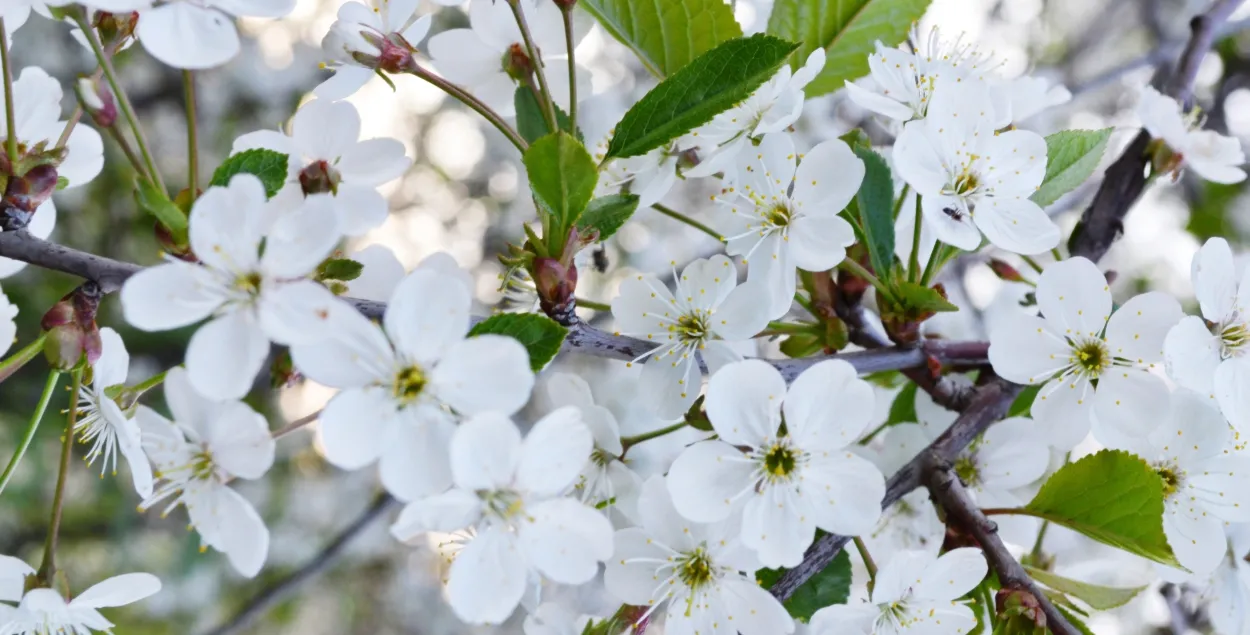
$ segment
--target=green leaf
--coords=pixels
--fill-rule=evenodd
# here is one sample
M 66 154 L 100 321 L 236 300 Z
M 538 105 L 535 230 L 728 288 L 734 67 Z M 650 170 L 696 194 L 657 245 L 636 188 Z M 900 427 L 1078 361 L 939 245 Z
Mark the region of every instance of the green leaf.
M 1109 610 L 1126 604 L 1147 586 L 1128 588 L 1110 587 L 1083 582 L 1057 575 L 1044 570 L 1034 568 L 1026 565 L 1025 569 L 1032 578 L 1050 588 L 1081 600 L 1096 610 Z
M 1013 402 L 1010 408 L 1007 417 L 1014 417 L 1021 416 L 1026 417 L 1030 416 L 1031 408 L 1041 388 L 1041 385 L 1032 385 L 1024 388 Z
M 562 232 L 559 237 L 543 236 L 549 241 L 556 239 L 562 241 L 564 233 L 576 223 L 590 201 L 598 179 L 598 172 L 595 162 L 582 144 L 565 132 L 559 132 L 542 137 L 534 142 L 524 154 L 523 160 L 528 172 L 531 188 L 536 199 L 542 208 L 554 218 L 554 231 Z
M 532 143 L 549 133 L 543 110 L 532 90 L 525 86 L 517 87 L 514 97 L 514 103 L 516 111 L 517 131 L 527 143 Z M 568 115 L 559 105 L 555 105 L 557 122 L 560 129 L 576 137 L 580 142 L 584 143 L 584 139 L 580 130 L 574 131 Z
M 872 266 L 879 279 L 885 280 L 889 277 L 893 266 L 895 242 L 893 210 L 894 201 L 892 176 L 889 166 L 881 155 L 870 149 L 856 147 L 852 150 L 864 163 L 866 170 L 864 178 L 856 198 Z
M 706 122 L 748 96 L 773 75 L 797 45 L 766 35 L 758 34 L 750 37 L 730 40 L 703 54 L 654 88 L 629 110 L 617 125 L 607 153 L 608 158 L 628 157 L 641 155 L 668 142 Z
M 577 224 L 578 229 L 584 232 L 592 229 L 598 231 L 598 242 L 604 241 L 618 231 L 629 219 L 638 208 L 639 196 L 631 194 L 615 194 L 592 199 Z
M 824 350 L 824 340 L 821 334 L 812 332 L 803 332 L 790 335 L 779 345 L 780 351 L 788 357 L 797 359 L 814 355 Z
M 1059 604 L 1056 608 L 1075 629 L 1082 635 L 1095 635 L 1091 629 L 1079 618 L 1070 610 Z
M 469 337 L 485 334 L 497 334 L 512 337 L 520 342 L 526 349 L 529 354 L 532 369 L 537 372 L 546 366 L 557 354 L 568 332 L 566 328 L 547 317 L 541 315 L 528 313 L 511 313 L 495 315 L 475 325 L 469 332 Z
M 915 403 L 917 391 L 917 387 L 915 383 L 909 381 L 897 394 L 891 405 L 885 425 L 890 426 L 902 423 L 918 422 L 918 417 L 915 408 Z
M 922 314 L 929 313 L 958 311 L 958 307 L 950 302 L 940 293 L 935 289 L 915 282 L 900 280 L 894 286 L 894 291 L 901 306 L 913 312 Z
M 64 190 L 69 184 L 69 180 L 62 176 L 58 176 L 56 181 L 55 190 L 58 191 Z
M 1099 130 L 1068 130 L 1055 133 L 1046 137 L 1047 152 L 1047 163 L 1046 174 L 1040 188 L 1031 195 L 1031 200 L 1043 207 L 1051 205 L 1063 195 L 1073 190 L 1090 177 L 1099 164 L 1107 145 L 1112 127 Z
M 803 42 L 792 64 L 796 69 L 804 63 L 811 52 L 822 47 L 826 49 L 827 60 L 823 70 L 805 89 L 808 98 L 841 89 L 847 80 L 854 80 L 869 73 L 868 55 L 875 51 L 876 40 L 893 47 L 906 39 L 910 26 L 923 16 L 931 0 L 840 0 L 834 3 L 827 0 L 776 0 L 766 32 L 789 40 Z
M 846 603 L 849 596 L 851 581 L 851 564 L 848 553 L 843 549 L 831 563 L 798 588 L 788 601 L 783 602 L 785 607 L 792 617 L 807 622 L 816 611 L 827 606 Z M 786 569 L 762 569 L 756 572 L 757 579 L 763 588 L 768 589 L 783 575 Z
M 351 281 L 357 279 L 361 274 L 363 270 L 363 264 L 354 260 L 348 259 L 331 258 L 322 263 L 318 268 L 317 277 L 318 280 L 326 280 Z
M 735 19 L 732 8 L 722 0 L 579 0 L 578 5 L 593 15 L 610 34 L 635 52 L 645 67 L 657 77 L 666 77 L 684 67 L 697 57 L 723 42 L 742 36 L 741 28 Z
M 1160 563 L 1180 568 L 1163 532 L 1162 519 L 1164 508 L 1163 485 L 1161 477 L 1141 458 L 1124 451 L 1104 450 L 1064 466 L 1049 478 L 1034 498 L 1024 509 L 1030 514 L 1070 528 L 1093 539 Z
M 178 244 L 186 244 L 187 238 L 188 219 L 186 214 L 173 203 L 161 189 L 142 176 L 136 176 L 134 181 L 135 189 L 135 199 L 140 208 L 151 214 L 163 225 L 169 230 L 171 235 Z
M 260 179 L 265 189 L 267 198 L 274 196 L 286 182 L 288 174 L 288 155 L 267 149 L 257 148 L 234 154 L 224 161 L 215 171 L 210 182 L 210 186 L 227 186 L 234 176 L 241 173 L 253 174 Z

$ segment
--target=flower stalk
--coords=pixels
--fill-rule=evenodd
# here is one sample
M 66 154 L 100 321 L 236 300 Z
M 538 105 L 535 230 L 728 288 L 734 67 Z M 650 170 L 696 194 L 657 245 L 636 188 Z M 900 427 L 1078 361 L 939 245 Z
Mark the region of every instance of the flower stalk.
M 193 72 L 189 70 L 183 70 L 182 75 L 184 90 L 185 111 L 187 127 L 188 177 L 188 188 L 192 200 L 196 199 L 198 191 L 199 159 L 196 93 L 195 81 Z
M 62 439 L 62 450 L 60 458 L 58 475 L 52 507 L 52 513 L 42 563 L 37 575 L 41 579 L 50 583 L 56 575 L 55 557 L 58 543 L 59 527 L 62 519 L 65 488 L 72 449 L 78 410 L 78 395 L 81 389 L 84 369 L 80 367 L 73 371 L 67 422 Z
M 555 109 L 554 100 L 551 93 L 542 61 L 537 48 L 533 41 L 530 30 L 519 0 L 506 0 L 514 15 L 526 47 L 526 51 L 531 61 L 541 92 L 540 102 L 550 131 L 555 132 L 559 130 Z
M 0 476 L 0 494 L 2 494 L 12 477 L 17 467 L 31 443 L 49 403 L 61 372 L 52 369 L 49 374 L 39 401 L 15 452 L 4 471 Z
M 0 65 L 2 69 L 4 88 L 6 135 L 5 147 L 10 166 L 16 165 L 19 158 L 17 144 L 12 71 L 7 33 L 5 27 L 4 19 L 0 16 Z
M 493 125 L 512 142 L 517 149 L 523 153 L 528 149 L 528 143 L 494 110 L 461 88 L 441 77 L 420 66 L 415 66 L 409 73 L 422 79 L 435 86 L 476 112 Z

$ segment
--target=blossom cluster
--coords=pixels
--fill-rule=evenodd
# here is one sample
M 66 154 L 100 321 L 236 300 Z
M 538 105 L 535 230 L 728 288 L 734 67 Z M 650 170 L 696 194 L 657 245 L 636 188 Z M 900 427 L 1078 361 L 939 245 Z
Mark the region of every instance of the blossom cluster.
M 1070 97 L 1038 77 L 1002 78 L 994 58 L 960 42 L 913 33 L 910 46 L 879 43 L 867 54 L 868 77 L 845 85 L 845 95 L 896 135 L 881 153 L 849 135 L 808 146 L 795 128 L 807 90 L 825 72 L 825 50 L 780 67 L 745 98 L 644 153 L 612 155 L 616 130 L 597 140 L 595 197 L 630 196 L 639 209 L 657 204 L 687 180 L 714 192 L 705 200 L 723 252 L 678 266 L 667 275 L 631 273 L 606 307 L 632 359 L 613 368 L 644 409 L 646 425 L 626 433 L 619 410 L 578 375 L 548 370 L 532 342 L 473 316 L 475 285 L 447 253 L 430 256 L 409 272 L 390 251 L 375 246 L 343 255 L 343 244 L 385 224 L 390 206 L 379 188 L 403 176 L 414 162 L 397 138 L 362 139 L 357 107 L 344 100 L 378 75 L 387 80 L 410 73 L 452 91 L 506 130 L 530 90 L 555 126 L 589 92 L 588 72 L 568 57 L 587 33 L 589 22 L 572 21 L 568 3 L 547 0 L 469 0 L 468 27 L 429 36 L 431 15 L 418 16 L 416 0 L 344 3 L 322 44 L 332 72 L 282 129 L 252 131 L 233 140 L 232 155 L 262 151 L 287 161 L 275 179 L 243 170 L 186 197 L 184 225 L 162 237 L 169 249 L 161 262 L 130 275 L 119 290 L 121 312 L 130 327 L 151 332 L 194 327 L 181 364 L 142 384 L 128 386 L 130 360 L 121 336 L 93 316 L 44 322 L 50 344 L 74 355 L 63 370 L 82 375 L 70 439 L 87 445 L 86 463 L 114 473 L 123 458 L 142 510 L 183 508 L 204 549 L 218 551 L 241 576 L 258 576 L 268 558 L 270 537 L 262 513 L 231 485 L 264 478 L 274 464 L 278 431 L 245 399 L 264 378 L 275 347 L 289 357 L 292 376 L 336 390 L 318 416 L 324 459 L 344 471 L 376 467 L 379 485 L 404 505 L 389 531 L 399 542 L 438 544 L 452 555 L 445 586 L 449 607 L 467 624 L 501 624 L 523 606 L 527 634 L 599 632 L 610 635 L 662 620 L 666 634 L 967 633 L 1005 609 L 977 605 L 1000 579 L 989 575 L 989 563 L 924 491 L 890 499 L 886 480 L 943 437 L 959 415 L 926 389 L 905 404 L 915 416 L 886 421 L 877 406 L 887 392 L 836 353 L 847 328 L 882 328 L 907 351 L 922 348 L 917 329 L 947 301 L 933 274 L 960 250 L 1056 260 L 1037 269 L 1028 300 L 991 331 L 978 382 L 992 375 L 1029 388 L 1036 394 L 1026 410 L 995 423 L 957 452 L 950 465 L 977 507 L 1015 511 L 1058 468 L 1052 456 L 1107 447 L 1139 456 L 1161 480 L 1162 529 L 1181 572 L 1160 566 L 1160 576 L 1205 587 L 1219 633 L 1240 634 L 1250 583 L 1241 534 L 1250 525 L 1250 458 L 1239 438 L 1250 427 L 1250 273 L 1237 274 L 1230 244 L 1211 238 L 1193 259 L 1192 284 L 1200 315 L 1185 315 L 1179 300 L 1159 291 L 1142 293 L 1115 307 L 1108 277 L 1087 257 L 1061 257 L 1062 228 L 1035 197 L 1048 179 L 1048 138 L 1019 126 Z M 33 167 L 0 166 L 31 191 L 4 194 L 26 230 L 40 239 L 52 233 L 54 191 L 90 182 L 101 170 L 111 96 L 91 84 L 79 88 L 88 119 L 61 120 L 62 89 L 45 71 L 25 68 L 10 86 L 17 117 L 10 131 Z M 183 70 L 223 65 L 240 51 L 232 16 L 279 18 L 292 12 L 294 0 L 90 0 L 81 4 L 24 0 L 0 9 L 6 30 L 17 30 L 32 12 L 76 17 L 95 49 L 99 38 L 82 15 L 131 15 L 114 48 L 136 40 L 155 59 Z M 121 606 L 160 591 L 150 574 L 117 575 L 67 600 L 39 570 L 0 555 L 0 633 L 88 632 L 112 628 L 96 609 Z M 1138 115 L 1153 141 L 1149 157 L 1154 176 L 1190 169 L 1197 177 L 1228 184 L 1246 178 L 1236 140 L 1205 130 L 1171 97 L 1143 88 Z M 798 619 L 765 585 L 764 578 L 805 563 L 805 554 L 823 533 L 854 539 L 870 576 L 870 593 L 859 602 L 843 596 Z M 536 305 L 571 328 L 589 328 L 551 307 L 573 299 L 577 250 L 600 240 L 582 224 L 553 239 L 548 214 L 513 252 L 514 279 L 530 285 Z M 798 308 L 822 321 L 819 346 L 788 361 L 761 355 L 761 343 L 806 325 Z M 618 616 L 588 616 L 543 597 L 553 585 L 601 585 Z M 855 283 L 875 287 L 878 322 L 868 327 L 840 314 Z M 1038 519 L 1020 514 L 995 521 L 1007 544 L 1043 546 Z M 866 228 L 874 169 L 903 184 L 887 195 L 888 218 Z M 17 308 L 0 294 L 0 356 L 16 338 Z M 866 254 L 869 233 L 887 227 L 897 236 L 888 253 Z M 17 273 L 25 263 L 0 258 L 0 278 Z M 837 300 L 820 297 L 816 279 L 828 280 Z M 973 377 L 952 373 L 942 381 L 972 387 Z M 159 384 L 166 409 L 144 399 Z

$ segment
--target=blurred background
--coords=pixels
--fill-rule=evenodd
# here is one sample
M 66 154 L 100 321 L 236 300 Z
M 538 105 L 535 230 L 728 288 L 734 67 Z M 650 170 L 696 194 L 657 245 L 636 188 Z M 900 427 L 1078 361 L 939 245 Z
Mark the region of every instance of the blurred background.
M 71 471 L 61 542 L 61 564 L 76 592 L 108 576 L 130 571 L 149 571 L 163 579 L 164 591 L 140 604 L 108 613 L 124 633 L 209 633 L 277 581 L 307 563 L 370 505 L 379 489 L 374 468 L 347 474 L 321 459 L 315 425 L 279 440 L 275 468 L 260 482 L 237 482 L 238 489 L 259 508 L 273 535 L 268 564 L 256 580 L 241 579 L 216 552 L 200 553 L 198 536 L 185 528 L 185 512 L 139 514 L 128 474 L 112 477 L 75 465 Z M 393 210 L 387 224 L 352 244 L 348 251 L 376 243 L 391 248 L 408 269 L 438 250 L 448 252 L 475 276 L 479 315 L 499 306 L 501 267 L 495 258 L 534 215 L 518 155 L 504 138 L 468 110 L 416 78 L 401 77 L 394 90 L 376 79 L 350 100 L 363 113 L 364 137 L 387 136 L 402 140 L 416 164 L 404 177 L 383 187 Z M 1000 59 L 1003 76 L 1033 73 L 1066 84 L 1075 97 L 1022 125 L 1043 134 L 1065 128 L 1116 128 L 1104 163 L 1115 157 L 1139 127 L 1132 110 L 1139 88 L 1175 58 L 1188 34 L 1188 18 L 1207 7 L 1206 0 L 935 0 L 920 27 L 940 26 L 950 38 L 960 33 Z M 241 633 L 421 634 L 521 631 L 518 617 L 499 629 L 466 627 L 438 599 L 446 561 L 436 540 L 403 546 L 386 533 L 392 506 L 344 545 L 338 557 Z M 340 0 L 300 0 L 294 13 L 279 21 L 243 20 L 244 52 L 224 67 L 198 74 L 203 181 L 227 154 L 235 137 L 254 130 L 279 128 L 325 76 L 319 44 L 341 4 Z M 1114 289 L 1121 300 L 1146 287 L 1177 293 L 1190 307 L 1189 260 L 1203 240 L 1219 234 L 1243 249 L 1250 231 L 1245 185 L 1225 186 L 1183 178 L 1155 184 L 1129 216 L 1123 237 L 1102 263 L 1119 273 Z M 108 141 L 104 172 L 87 186 L 58 194 L 59 221 L 52 240 L 113 258 L 150 265 L 159 259 L 151 219 L 138 212 L 131 196 L 132 170 Z M 667 272 L 670 264 L 716 253 L 719 245 L 702 233 L 648 210 L 642 210 L 607 244 L 607 273 L 582 268 L 578 295 L 609 302 L 620 279 L 634 271 Z M 181 78 L 177 70 L 156 63 L 137 46 L 119 55 L 118 64 L 169 186 L 178 190 L 186 184 L 186 155 Z M 37 563 L 45 536 L 62 424 L 50 415 L 0 505 L 0 551 Z M 1233 16 L 1232 33 L 1203 64 L 1195 93 L 1211 128 L 1244 140 L 1250 137 L 1250 28 L 1250 10 Z M 654 82 L 628 50 L 596 26 L 577 51 L 578 59 L 593 71 L 593 95 L 582 106 L 587 141 L 597 140 Z M 73 106 L 71 79 L 95 66 L 64 25 L 33 17 L 14 37 L 15 69 L 37 64 L 64 82 L 66 113 Z M 960 339 L 983 339 L 1001 286 L 979 256 L 962 258 L 946 275 L 947 287 L 965 310 L 932 326 L 933 331 Z M 1046 545 L 1058 554 L 1060 571 L 1098 583 L 1134 584 L 1153 579 L 1154 571 L 1145 561 L 1100 550 L 1056 527 Z M 132 355 L 132 383 L 181 362 L 190 330 L 146 334 L 126 327 L 115 295 L 104 302 L 99 321 L 120 331 Z M 803 148 L 861 125 L 879 142 L 889 141 L 889 132 L 839 92 L 809 101 L 797 126 Z M 35 336 L 42 312 L 79 282 L 69 276 L 30 268 L 0 283 L 20 312 L 19 346 Z M 617 413 L 626 434 L 654 427 L 637 406 L 628 379 L 596 359 L 560 359 L 554 366 L 580 373 Z M 34 363 L 0 388 L 0 454 L 7 456 L 37 399 L 45 370 Z M 1166 628 L 1170 611 L 1154 588 L 1124 608 L 1095 616 L 1090 625 L 1098 634 L 1143 633 Z M 333 392 L 305 383 L 275 393 L 257 389 L 251 402 L 277 427 L 320 408 Z M 670 206 L 706 221 L 706 183 L 686 182 L 664 199 Z M 1098 184 L 1096 179 L 1052 207 L 1066 236 Z M 736 15 L 747 33 L 764 30 L 771 0 L 735 0 Z M 468 26 L 463 8 L 439 10 L 432 31 Z M 578 593 L 587 613 L 612 610 L 592 591 L 551 589 L 552 593 Z M 883 415 L 891 400 L 884 387 L 879 402 Z M 440 9 L 427 1 L 420 13 Z M 159 392 L 148 399 L 163 408 Z

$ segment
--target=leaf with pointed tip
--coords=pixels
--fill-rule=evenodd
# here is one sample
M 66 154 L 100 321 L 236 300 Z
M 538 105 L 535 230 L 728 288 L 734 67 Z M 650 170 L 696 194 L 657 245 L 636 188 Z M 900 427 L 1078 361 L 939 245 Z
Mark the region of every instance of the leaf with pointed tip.
M 742 36 L 742 30 L 735 19 L 732 8 L 722 0 L 580 0 L 577 5 L 595 17 L 608 33 L 635 52 L 645 67 L 657 77 L 665 77 L 684 67 L 700 55 L 725 41 Z

